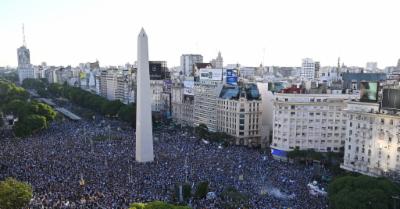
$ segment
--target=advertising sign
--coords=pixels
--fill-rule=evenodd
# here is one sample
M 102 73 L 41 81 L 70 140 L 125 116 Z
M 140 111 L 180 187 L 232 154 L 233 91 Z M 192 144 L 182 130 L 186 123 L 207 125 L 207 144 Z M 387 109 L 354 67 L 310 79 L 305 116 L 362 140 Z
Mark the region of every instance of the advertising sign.
M 222 69 L 213 69 L 204 68 L 200 69 L 200 80 L 206 80 L 221 81 L 222 79 Z
M 150 61 L 149 64 L 150 81 L 151 80 L 161 80 L 165 78 L 164 73 L 162 68 L 162 64 L 158 62 L 154 62 Z
M 400 89 L 384 89 L 383 92 L 382 104 L 382 108 L 388 110 L 400 110 Z
M 184 95 L 194 95 L 194 81 L 192 80 L 188 80 L 184 81 Z
M 378 82 L 360 82 L 360 101 L 363 102 L 377 102 L 378 98 Z
M 229 84 L 233 85 L 237 85 L 238 79 L 236 71 L 233 69 L 227 69 L 226 72 L 226 83 Z

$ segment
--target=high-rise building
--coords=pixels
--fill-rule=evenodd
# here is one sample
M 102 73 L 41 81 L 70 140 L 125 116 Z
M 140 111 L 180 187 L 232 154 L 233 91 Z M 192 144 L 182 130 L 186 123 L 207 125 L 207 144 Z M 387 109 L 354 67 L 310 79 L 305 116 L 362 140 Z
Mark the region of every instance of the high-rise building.
M 181 57 L 181 62 L 180 60 L 181 67 L 181 71 L 184 76 L 193 76 L 193 68 L 194 64 L 203 62 L 203 56 L 199 54 L 183 54 Z
M 123 103 L 128 104 L 133 102 L 133 97 L 132 81 L 129 74 L 122 72 L 117 69 L 110 69 L 106 70 L 101 70 L 99 78 L 99 94 L 104 97 L 105 97 L 109 100 L 119 100 Z
M 17 49 L 18 61 L 18 66 L 17 70 L 18 72 L 19 82 L 22 83 L 24 79 L 29 78 L 35 78 L 35 73 L 34 69 L 31 64 L 30 59 L 30 50 L 26 47 L 26 43 L 24 31 L 24 26 L 23 29 L 23 45 Z
M 400 72 L 400 59 L 398 59 L 397 67 L 397 71 L 398 69 Z
M 220 92 L 217 88 L 222 84 L 222 80 L 216 81 L 218 80 L 200 80 L 199 82 L 195 82 L 194 87 L 194 113 L 193 111 L 194 119 L 194 125 L 197 126 L 201 124 L 204 124 L 209 128 L 207 129 L 214 132 L 217 131 L 217 115 L 216 117 L 217 98 Z
M 374 72 L 378 69 L 377 65 L 377 62 L 367 62 L 366 65 L 366 69 L 365 67 L 366 71 L 372 72 Z
M 302 61 L 302 63 L 300 75 L 303 80 L 313 80 L 315 77 L 316 66 L 316 62 L 315 62 L 310 58 L 304 58 Z M 318 65 L 319 67 L 319 62 Z
M 218 52 L 218 55 L 216 59 L 212 59 L 211 64 L 213 68 L 217 68 L 219 69 L 223 68 L 223 59 L 221 55 L 221 52 Z
M 151 105 L 151 98 L 149 95 L 151 94 L 150 83 L 149 66 L 148 43 L 148 39 L 143 27 L 138 37 L 138 42 L 137 75 L 137 98 L 136 131 L 136 152 L 135 154 L 137 162 L 150 162 L 154 161 L 153 138 L 152 124 Z

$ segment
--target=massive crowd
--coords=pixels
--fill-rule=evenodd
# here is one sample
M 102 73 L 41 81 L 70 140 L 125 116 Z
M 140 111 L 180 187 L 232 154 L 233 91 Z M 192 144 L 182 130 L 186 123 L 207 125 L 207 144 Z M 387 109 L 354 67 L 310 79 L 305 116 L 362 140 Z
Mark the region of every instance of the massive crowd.
M 164 127 L 154 133 L 156 139 L 154 144 L 155 162 L 141 164 L 135 162 L 135 143 L 134 130 L 119 122 L 105 119 L 105 124 L 96 118 L 96 121 L 83 120 L 75 121 L 54 122 L 50 128 L 31 137 L 20 140 L 1 139 L 0 145 L 0 180 L 9 177 L 14 177 L 19 180 L 28 182 L 33 186 L 34 196 L 29 206 L 31 208 L 127 208 L 131 202 L 144 202 L 156 200 L 167 201 L 172 201 L 175 183 L 188 181 L 192 186 L 204 180 L 210 182 L 210 189 L 218 196 L 214 199 L 192 200 L 190 204 L 194 208 L 222 208 L 225 200 L 221 199 L 220 195 L 225 188 L 232 186 L 249 198 L 247 202 L 249 208 L 327 208 L 327 198 L 311 196 L 307 189 L 307 183 L 312 182 L 313 168 L 276 161 L 268 154 L 250 148 L 234 146 L 222 148 L 212 143 L 205 143 L 194 136 L 190 133 L 178 128 Z M 106 136 L 102 138 L 97 136 Z

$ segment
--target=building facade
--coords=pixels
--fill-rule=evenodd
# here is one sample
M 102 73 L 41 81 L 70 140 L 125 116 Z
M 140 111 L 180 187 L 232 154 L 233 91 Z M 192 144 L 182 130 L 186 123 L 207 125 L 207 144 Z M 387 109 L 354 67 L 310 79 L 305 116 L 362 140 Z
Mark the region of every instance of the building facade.
M 302 61 L 302 65 L 300 75 L 303 80 L 313 80 L 315 79 L 316 63 L 310 58 L 304 58 Z M 318 65 L 319 67 L 319 62 Z
M 389 114 L 379 110 L 379 104 L 375 103 L 350 102 L 346 110 L 348 116 L 346 137 L 346 141 L 344 157 L 344 161 L 341 168 L 351 171 L 373 176 L 387 176 L 399 179 L 400 167 L 400 114 Z
M 280 94 L 276 94 L 274 103 L 273 136 L 271 147 L 273 156 L 279 158 L 285 158 L 287 152 L 296 149 L 305 150 L 312 149 L 318 152 L 338 152 L 343 148 L 345 141 L 347 118 L 346 114 L 343 110 L 346 106 L 345 100 L 350 99 L 351 95 L 343 94 Z
M 35 71 L 30 61 L 30 50 L 24 45 L 19 48 L 18 48 L 17 52 L 18 58 L 18 65 L 17 69 L 19 80 L 19 81 L 22 85 L 23 80 L 27 79 L 28 78 L 35 78 Z
M 119 100 L 126 104 L 133 102 L 133 98 L 132 81 L 129 74 L 125 74 L 121 72 L 116 69 L 111 69 L 107 70 L 101 70 L 99 78 L 99 94 L 109 100 Z
M 221 52 L 219 52 L 217 58 L 211 60 L 211 64 L 213 68 L 223 68 L 223 59 L 221 55 Z
M 217 98 L 220 90 L 216 89 L 221 87 L 222 81 L 206 80 L 202 80 L 204 81 L 195 82 L 194 87 L 194 125 L 197 126 L 201 124 L 205 124 L 209 130 L 214 132 L 217 131 L 217 119 L 216 114 L 217 102 Z
M 260 146 L 265 148 L 267 144 L 266 141 L 262 141 L 261 134 L 261 97 L 257 87 L 255 84 L 243 84 L 239 86 L 227 85 L 223 86 L 217 100 L 216 113 L 217 131 L 226 133 L 234 138 L 234 144 L 238 145 L 242 145 L 255 147 Z
M 172 90 L 172 117 L 175 122 L 182 125 L 189 126 L 193 126 L 194 122 L 194 97 L 193 93 L 192 95 L 187 92 L 187 90 L 185 94 L 185 90 L 184 83 L 178 79 L 173 81 Z
M 180 61 L 181 71 L 184 76 L 193 76 L 193 68 L 194 64 L 199 63 L 203 63 L 203 56 L 199 54 L 183 54 Z

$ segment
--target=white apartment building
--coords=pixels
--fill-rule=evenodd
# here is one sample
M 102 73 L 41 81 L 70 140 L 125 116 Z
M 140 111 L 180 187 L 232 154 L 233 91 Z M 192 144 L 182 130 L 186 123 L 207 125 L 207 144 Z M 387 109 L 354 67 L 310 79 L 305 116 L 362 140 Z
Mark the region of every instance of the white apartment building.
M 302 65 L 301 69 L 300 76 L 303 80 L 313 80 L 315 79 L 316 63 L 310 58 L 306 58 L 302 59 Z
M 208 80 L 202 80 L 198 82 L 195 82 L 194 87 L 194 125 L 197 126 L 201 124 L 205 124 L 209 130 L 214 132 L 217 131 L 217 119 L 216 112 L 217 102 L 217 98 L 219 94 L 222 83 L 222 81 Z
M 345 150 L 344 157 L 344 161 L 340 168 L 373 176 L 384 176 L 399 177 L 400 169 L 400 114 L 389 114 L 379 110 L 379 104 L 373 103 L 349 102 L 348 106 L 346 110 L 348 117 L 347 125 Z
M 343 110 L 346 106 L 346 101 L 355 95 L 339 94 L 285 94 L 277 93 L 275 97 L 274 105 L 273 134 L 271 149 L 273 156 L 277 158 L 285 158 L 286 152 L 297 148 L 303 150 L 312 149 L 319 152 L 339 152 L 344 145 L 346 132 L 347 118 L 346 114 Z
M 131 103 L 133 102 L 133 98 L 132 81 L 129 75 L 125 74 L 123 74 L 117 70 L 115 69 L 111 69 L 113 70 L 105 70 L 101 71 L 99 78 L 99 94 L 104 97 L 105 97 L 109 100 L 119 100 L 124 103 L 126 104 Z
M 199 54 L 183 54 L 180 61 L 181 71 L 182 72 L 184 76 L 192 76 L 193 72 L 193 65 L 197 63 L 202 63 L 203 61 L 203 56 Z
M 237 145 L 241 145 L 257 147 L 257 146 L 266 147 L 267 143 L 266 141 L 262 141 L 261 134 L 261 127 L 262 123 L 261 112 L 261 97 L 256 84 L 243 84 L 239 86 L 227 85 L 223 86 L 217 99 L 216 113 L 217 131 L 226 133 L 234 138 L 234 143 Z

